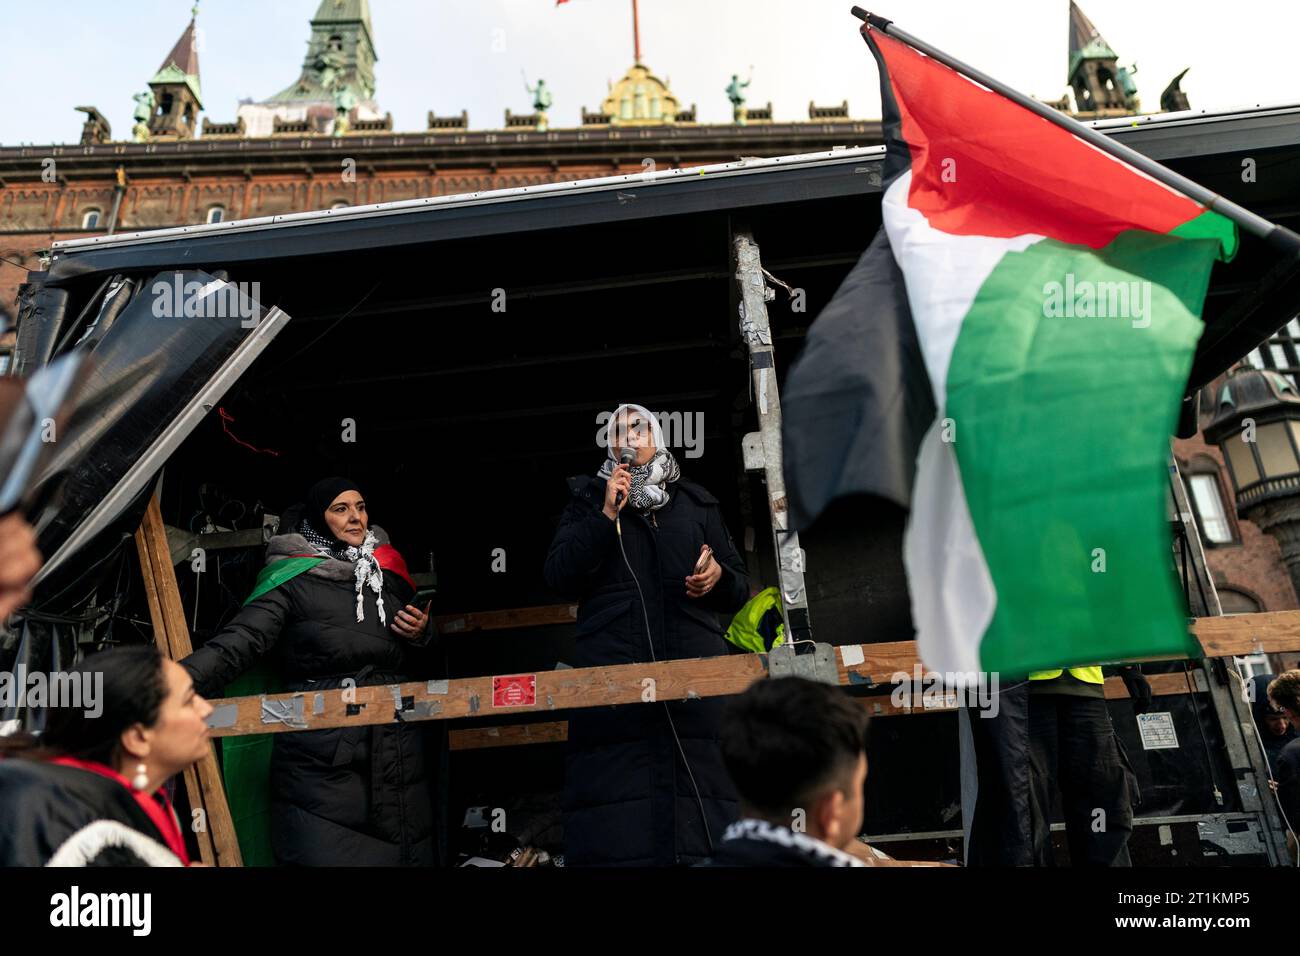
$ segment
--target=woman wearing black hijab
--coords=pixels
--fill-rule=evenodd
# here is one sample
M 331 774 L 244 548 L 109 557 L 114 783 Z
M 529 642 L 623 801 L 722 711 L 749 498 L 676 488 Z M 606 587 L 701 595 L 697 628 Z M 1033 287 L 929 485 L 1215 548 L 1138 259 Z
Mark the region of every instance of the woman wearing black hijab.
M 369 523 L 366 504 L 354 481 L 339 477 L 323 479 L 310 489 L 303 504 L 286 510 L 279 534 L 269 541 L 266 563 L 245 606 L 225 628 L 182 662 L 200 692 L 213 697 L 274 647 L 288 691 L 314 692 L 342 687 L 351 679 L 357 687 L 411 681 L 413 646 L 426 645 L 431 635 L 426 611 L 408 604 L 416 591 L 402 560 L 381 527 Z M 271 767 L 272 848 L 280 865 L 433 865 L 437 859 L 429 771 L 420 724 L 389 724 L 275 734 Z

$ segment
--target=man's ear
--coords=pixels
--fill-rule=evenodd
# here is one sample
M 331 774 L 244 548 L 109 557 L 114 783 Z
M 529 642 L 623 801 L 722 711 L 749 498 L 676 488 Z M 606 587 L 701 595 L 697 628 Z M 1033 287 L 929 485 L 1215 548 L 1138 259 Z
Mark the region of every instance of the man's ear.
M 832 788 L 814 804 L 811 816 L 816 826 L 816 831 L 812 834 L 825 842 L 833 842 L 839 835 L 840 821 L 846 796 L 837 788 Z

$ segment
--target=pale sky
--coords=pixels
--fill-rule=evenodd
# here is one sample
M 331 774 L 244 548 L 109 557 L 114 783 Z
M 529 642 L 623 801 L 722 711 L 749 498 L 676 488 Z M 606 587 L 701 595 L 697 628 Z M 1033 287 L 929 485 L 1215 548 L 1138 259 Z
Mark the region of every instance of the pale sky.
M 468 108 L 472 129 L 500 128 L 506 106 L 518 113 L 532 110 L 521 73 L 546 79 L 554 94 L 551 127 L 577 126 L 581 108 L 598 109 L 609 81 L 618 79 L 632 62 L 631 0 L 573 0 L 557 8 L 553 0 L 370 0 L 377 53 L 377 100 L 401 131 L 424 130 L 429 109 L 446 116 Z M 749 104 L 773 103 L 775 119 L 806 119 L 808 101 L 830 106 L 847 98 L 854 118 L 879 117 L 878 77 L 846 0 L 640 0 L 642 58 L 704 122 L 729 122 L 731 108 L 724 91 L 732 72 L 752 73 Z M 134 92 L 142 91 L 188 22 L 192 0 L 0 0 L 0 83 L 0 143 L 76 143 L 83 118 L 73 107 L 91 104 L 108 116 L 116 139 L 129 138 Z M 1158 110 L 1160 91 L 1180 69 L 1192 67 L 1182 85 L 1195 109 L 1300 103 L 1300 1 L 1288 0 L 1083 0 L 1081 6 L 1120 58 L 1121 66 L 1136 62 L 1138 90 L 1146 110 Z M 1068 0 L 874 0 L 860 4 L 896 21 L 900 27 L 1023 91 L 1047 99 L 1065 93 Z M 201 0 L 203 114 L 217 123 L 233 121 L 240 98 L 264 99 L 298 79 L 317 0 Z

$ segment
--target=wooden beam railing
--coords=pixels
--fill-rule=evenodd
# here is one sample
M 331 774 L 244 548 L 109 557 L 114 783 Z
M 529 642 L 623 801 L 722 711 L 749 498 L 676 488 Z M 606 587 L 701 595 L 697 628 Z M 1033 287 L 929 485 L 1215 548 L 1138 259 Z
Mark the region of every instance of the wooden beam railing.
M 738 693 L 768 673 L 766 655 L 750 654 L 588 668 L 572 668 L 534 673 L 406 683 L 304 693 L 229 698 L 218 702 L 210 721 L 215 736 L 281 732 L 409 721 L 547 713 L 578 708 L 720 696 Z M 1191 628 L 1206 656 L 1235 656 L 1300 649 L 1300 610 L 1195 619 Z M 878 687 L 890 685 L 894 674 L 911 674 L 918 663 L 914 641 L 839 646 L 834 657 L 840 685 Z M 1158 675 L 1160 687 L 1186 683 L 1185 675 Z M 887 710 L 879 699 L 869 701 L 883 715 L 900 712 L 898 708 Z M 511 731 L 504 739 L 519 739 L 535 732 Z M 555 727 L 536 734 L 558 734 Z
M 451 730 L 448 735 L 450 750 L 457 751 L 546 743 L 557 743 L 567 741 L 568 721 L 545 721 L 464 728 Z M 946 699 L 914 707 L 897 704 L 887 695 L 858 698 L 876 717 L 955 711 L 956 705 Z M 1197 670 L 1189 673 L 1175 673 L 1147 675 L 1154 696 L 1168 696 L 1205 691 L 1204 678 Z M 1127 699 L 1130 695 L 1121 678 L 1113 677 L 1105 681 L 1105 694 L 1108 699 Z

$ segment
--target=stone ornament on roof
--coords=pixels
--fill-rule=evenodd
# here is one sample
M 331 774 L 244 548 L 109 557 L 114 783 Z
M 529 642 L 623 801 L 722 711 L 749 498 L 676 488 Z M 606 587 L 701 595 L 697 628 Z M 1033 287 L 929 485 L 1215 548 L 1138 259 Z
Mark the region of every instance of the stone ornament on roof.
M 675 122 L 679 108 L 679 102 L 667 83 L 656 76 L 644 65 L 638 62 L 634 64 L 618 82 L 611 85 L 610 91 L 602 105 L 602 113 L 608 117 L 610 126 L 641 126 L 671 124 Z

